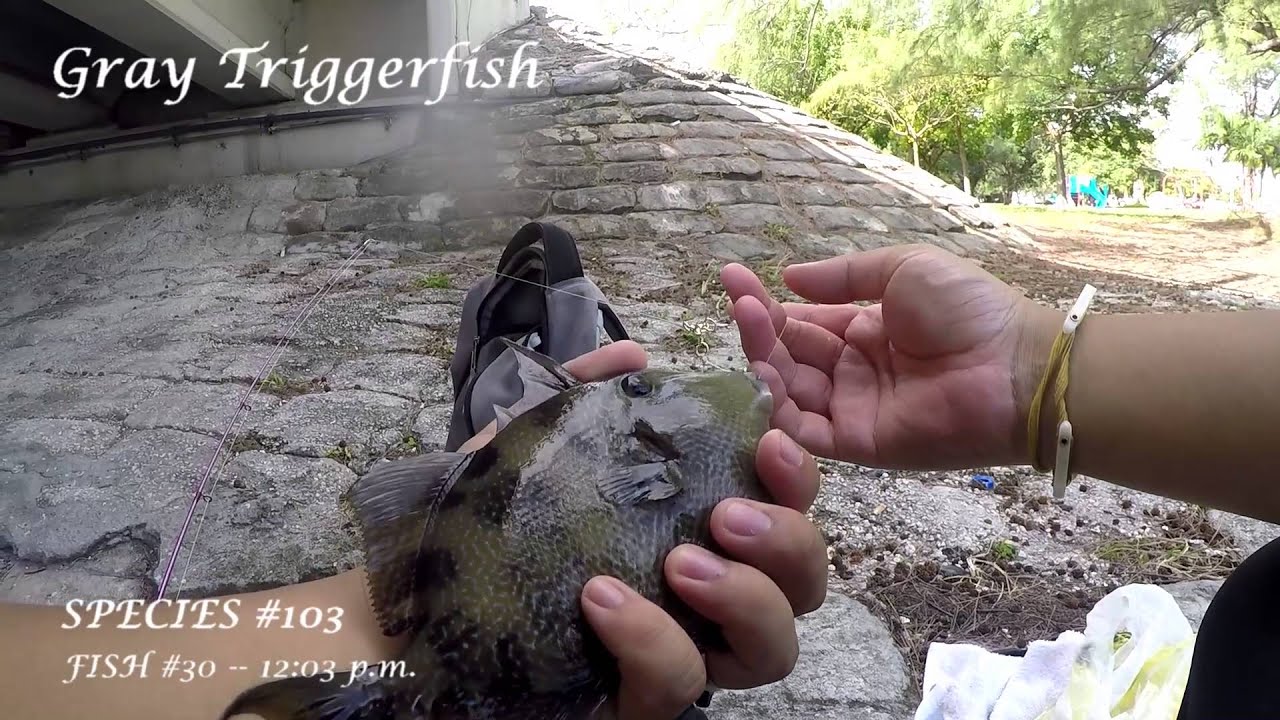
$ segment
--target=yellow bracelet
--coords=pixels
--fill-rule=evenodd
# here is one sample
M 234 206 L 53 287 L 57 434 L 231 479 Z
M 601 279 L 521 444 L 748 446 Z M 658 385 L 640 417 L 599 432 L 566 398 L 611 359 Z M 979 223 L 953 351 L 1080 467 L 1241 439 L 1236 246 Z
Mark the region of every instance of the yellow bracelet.
M 1028 419 L 1027 441 L 1033 468 L 1040 472 L 1046 472 L 1050 469 L 1041 463 L 1039 455 L 1039 422 L 1044 395 L 1051 379 L 1056 376 L 1055 399 L 1058 422 L 1057 442 L 1053 484 L 1055 498 L 1061 499 L 1071 478 L 1070 467 L 1070 453 L 1072 445 L 1071 425 L 1068 419 L 1065 399 L 1069 375 L 1069 362 L 1077 328 L 1088 310 L 1096 290 L 1093 285 L 1087 284 L 1065 320 L 1063 328 L 1051 348 L 1047 367 L 1031 403 Z

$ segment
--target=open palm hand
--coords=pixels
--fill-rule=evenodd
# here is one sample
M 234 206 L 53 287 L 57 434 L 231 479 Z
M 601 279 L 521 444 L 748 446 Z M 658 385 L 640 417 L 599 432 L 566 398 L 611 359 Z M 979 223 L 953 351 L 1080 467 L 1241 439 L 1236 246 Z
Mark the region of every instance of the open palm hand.
M 972 263 L 932 246 L 913 245 L 883 248 L 790 267 L 782 275 L 788 288 L 811 303 L 781 303 L 773 299 L 753 272 L 736 263 L 725 267 L 721 274 L 747 359 L 770 386 L 775 398 L 774 424 L 816 455 L 881 467 L 959 468 L 1000 458 L 1025 463 L 1023 421 L 1035 378 L 1020 377 L 1029 340 L 1023 337 L 1024 314 L 1038 311 L 1034 303 Z

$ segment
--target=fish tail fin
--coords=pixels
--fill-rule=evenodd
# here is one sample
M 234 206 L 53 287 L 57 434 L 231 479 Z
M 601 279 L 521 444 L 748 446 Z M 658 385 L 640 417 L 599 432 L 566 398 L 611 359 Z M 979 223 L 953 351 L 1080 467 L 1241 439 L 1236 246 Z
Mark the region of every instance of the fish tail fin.
M 255 715 L 267 720 L 393 720 L 392 695 L 388 687 L 378 680 L 370 682 L 352 681 L 352 672 L 343 672 L 326 679 L 314 676 L 292 677 L 258 685 L 242 692 L 224 711 L 219 720 L 226 720 L 241 714 Z

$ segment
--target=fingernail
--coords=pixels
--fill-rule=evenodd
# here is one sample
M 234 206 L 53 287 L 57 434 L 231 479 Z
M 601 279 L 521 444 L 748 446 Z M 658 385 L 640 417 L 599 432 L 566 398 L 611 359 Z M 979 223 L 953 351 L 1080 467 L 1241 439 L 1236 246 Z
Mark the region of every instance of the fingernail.
M 730 532 L 742 536 L 756 536 L 768 531 L 772 524 L 771 518 L 766 514 L 742 502 L 733 502 L 727 510 L 725 517 L 725 525 Z
M 586 590 L 587 599 L 593 603 L 605 609 L 615 609 L 624 602 L 624 596 L 616 581 L 610 578 L 595 578 L 588 583 Z
M 797 443 L 784 433 L 781 440 L 780 445 L 779 452 L 783 461 L 789 465 L 795 467 L 801 466 L 803 459 L 803 453 L 801 448 Z
M 726 567 L 722 561 L 710 552 L 698 546 L 690 546 L 684 550 L 678 558 L 677 567 L 679 574 L 692 579 L 706 581 L 716 579 L 725 573 Z

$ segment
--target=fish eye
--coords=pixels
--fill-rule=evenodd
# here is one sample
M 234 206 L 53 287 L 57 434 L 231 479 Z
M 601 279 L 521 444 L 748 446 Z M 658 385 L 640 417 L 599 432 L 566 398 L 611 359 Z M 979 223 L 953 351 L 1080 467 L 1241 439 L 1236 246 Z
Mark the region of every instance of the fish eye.
M 633 374 L 627 376 L 622 379 L 622 386 L 626 395 L 633 398 L 646 396 L 652 392 L 652 386 L 646 379 L 637 374 Z

